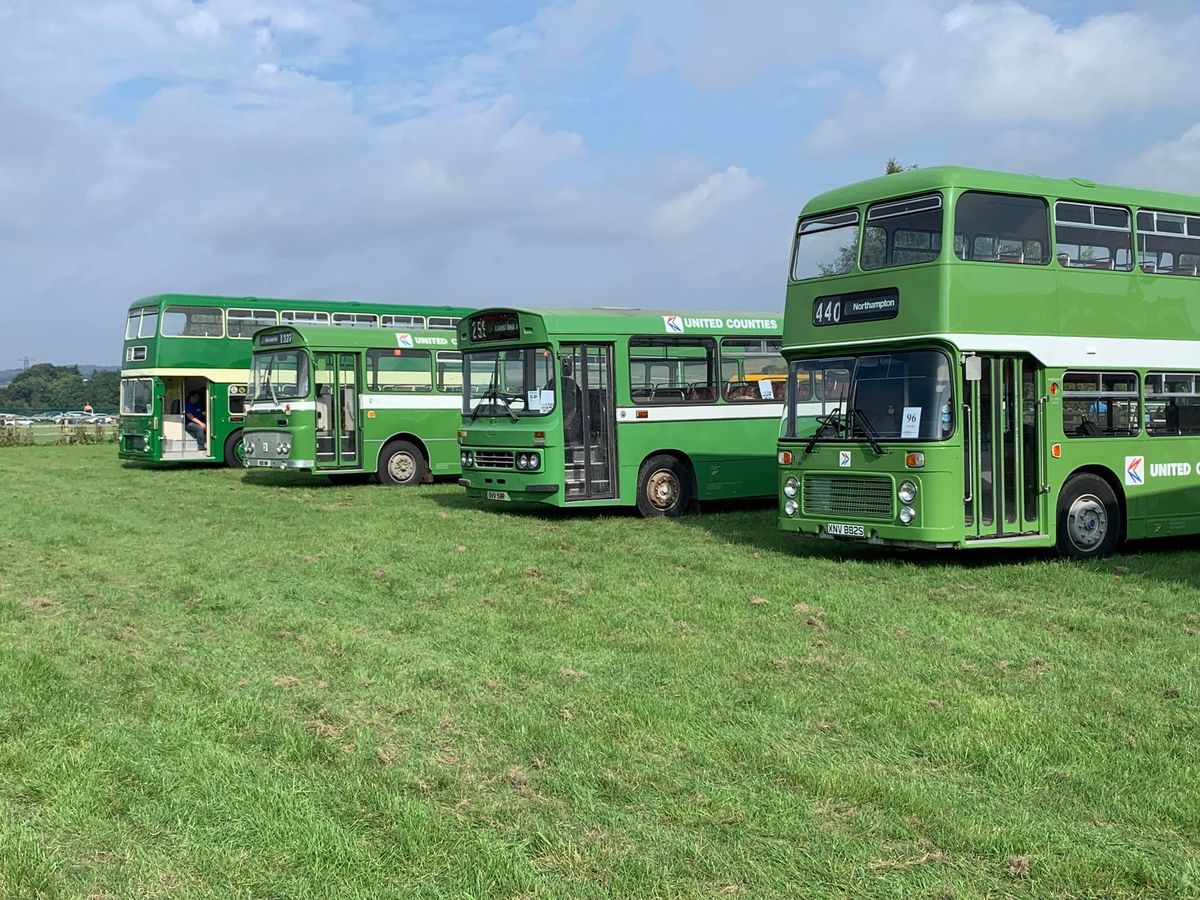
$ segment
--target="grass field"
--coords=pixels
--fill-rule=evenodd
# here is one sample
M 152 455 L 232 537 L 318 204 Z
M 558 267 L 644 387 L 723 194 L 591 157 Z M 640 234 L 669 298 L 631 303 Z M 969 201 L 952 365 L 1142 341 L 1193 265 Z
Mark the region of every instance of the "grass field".
M 451 484 L 411 490 L 315 485 L 294 477 L 217 469 L 155 470 L 122 466 L 110 446 L 0 449 L 0 897 L 829 897 L 1192 897 L 1200 895 L 1200 559 L 1191 542 L 1138 545 L 1106 563 L 1082 566 L 1030 555 L 899 556 L 779 535 L 771 507 L 738 508 L 672 522 L 474 506 Z

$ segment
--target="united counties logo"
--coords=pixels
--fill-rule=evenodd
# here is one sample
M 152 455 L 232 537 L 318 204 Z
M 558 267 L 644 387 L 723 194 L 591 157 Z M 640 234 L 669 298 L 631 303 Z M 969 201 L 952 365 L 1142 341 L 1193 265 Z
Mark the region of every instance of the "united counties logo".
M 839 467 L 851 467 L 852 463 L 852 455 L 851 451 L 845 450 L 840 450 L 838 457 L 838 463 Z
M 400 348 L 414 348 L 413 336 L 409 333 L 397 333 L 396 335 L 397 343 Z
M 682 318 L 677 315 L 663 316 L 664 325 L 666 333 L 684 333 L 685 330 Z
M 1125 459 L 1125 485 L 1140 485 L 1144 484 L 1145 474 L 1144 456 L 1127 456 Z

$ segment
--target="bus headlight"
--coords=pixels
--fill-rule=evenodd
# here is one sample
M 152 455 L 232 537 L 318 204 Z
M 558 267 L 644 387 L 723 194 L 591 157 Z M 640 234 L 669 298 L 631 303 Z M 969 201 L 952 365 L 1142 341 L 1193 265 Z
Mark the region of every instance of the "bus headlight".
M 910 525 L 913 521 L 915 517 L 915 512 L 913 508 L 909 506 L 904 506 L 900 509 L 899 516 L 900 521 L 905 525 Z
M 783 491 L 787 498 L 795 498 L 798 493 L 799 481 L 794 477 L 788 477 L 784 484 Z
M 516 462 L 517 468 L 523 470 L 528 468 L 528 455 L 523 453 L 517 455 Z
M 918 493 L 918 489 L 915 483 L 906 479 L 900 484 L 897 495 L 901 502 L 905 504 L 911 504 Z
M 528 468 L 532 470 L 539 468 L 541 460 L 538 453 L 531 453 L 528 457 Z
M 796 501 L 792 499 L 788 499 L 784 505 L 784 512 L 790 517 L 795 515 L 798 509 Z
M 460 463 L 463 468 L 467 468 L 473 466 L 474 460 L 473 452 L 465 449 L 460 455 Z

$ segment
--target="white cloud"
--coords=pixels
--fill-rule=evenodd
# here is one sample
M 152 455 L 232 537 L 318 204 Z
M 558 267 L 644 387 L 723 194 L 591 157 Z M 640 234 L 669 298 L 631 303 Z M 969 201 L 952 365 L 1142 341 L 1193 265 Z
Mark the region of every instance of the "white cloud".
M 1195 194 L 1200 183 L 1200 122 L 1176 138 L 1155 143 L 1119 166 L 1115 177 L 1121 182 L 1168 190 Z

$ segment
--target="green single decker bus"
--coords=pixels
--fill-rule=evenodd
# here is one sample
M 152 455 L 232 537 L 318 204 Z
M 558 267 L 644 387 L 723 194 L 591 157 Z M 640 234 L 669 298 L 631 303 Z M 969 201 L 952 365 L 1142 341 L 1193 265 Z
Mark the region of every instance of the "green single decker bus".
M 454 330 L 350 330 L 331 327 L 275 326 L 255 333 L 243 438 L 246 466 L 305 471 L 343 481 L 365 481 L 375 475 L 382 484 L 413 484 L 460 472 L 456 430 L 461 419 L 462 365 Z
M 798 221 L 786 301 L 784 353 L 789 365 L 787 408 L 778 449 L 781 528 L 818 536 L 914 547 L 1055 546 L 1062 555 L 1088 559 L 1110 554 L 1121 540 L 1200 532 L 1200 197 L 1099 185 L 1083 179 L 1059 180 L 948 167 L 892 174 L 825 193 L 807 204 Z
M 775 313 L 678 313 L 603 309 L 543 310 L 495 308 L 474 313 L 460 323 L 458 332 L 467 389 L 462 396 L 461 483 L 471 497 L 510 502 L 536 502 L 566 507 L 633 505 L 645 516 L 677 516 L 705 500 L 774 496 L 775 490 L 774 448 L 779 432 L 786 372 L 781 352 L 781 317 Z
M 130 306 L 125 325 L 118 454 L 123 459 L 156 463 L 222 463 L 235 467 L 242 465 L 242 430 L 253 334 L 261 328 L 281 324 L 334 326 L 343 329 L 447 329 L 452 333 L 460 317 L 471 310 L 459 307 L 167 294 L 140 299 Z M 206 429 L 187 428 L 187 398 L 195 392 Z

